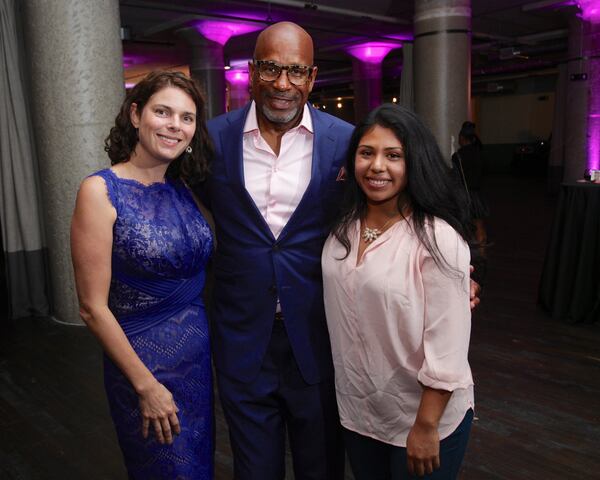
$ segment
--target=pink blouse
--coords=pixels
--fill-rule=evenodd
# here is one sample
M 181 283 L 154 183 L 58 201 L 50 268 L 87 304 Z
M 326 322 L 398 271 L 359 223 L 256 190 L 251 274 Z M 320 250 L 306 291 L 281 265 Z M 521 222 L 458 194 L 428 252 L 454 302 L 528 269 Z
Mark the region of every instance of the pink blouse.
M 438 247 L 449 265 L 462 273 L 442 271 L 414 234 L 410 218 L 393 225 L 367 247 L 357 266 L 360 222 L 356 222 L 349 230 L 352 248 L 348 257 L 340 261 L 346 251 L 332 235 L 326 241 L 322 257 L 325 305 L 333 355 L 337 399 L 341 422 L 345 428 L 393 445 L 405 447 L 408 434 L 414 423 L 422 394 L 422 385 L 453 392 L 440 421 L 438 430 L 441 440 L 451 434 L 462 420 L 467 410 L 474 407 L 473 383 L 468 357 L 471 318 L 469 302 L 469 250 L 467 245 L 452 227 L 439 218 L 434 221 L 434 229 Z
M 274 235 L 277 239 L 299 204 L 311 179 L 314 134 L 311 115 L 308 106 L 304 106 L 302 119 L 299 125 L 285 132 L 281 140 L 280 154 L 276 155 L 261 134 L 256 114 L 256 103 L 252 102 L 244 127 L 243 142 L 243 163 L 245 187 Z

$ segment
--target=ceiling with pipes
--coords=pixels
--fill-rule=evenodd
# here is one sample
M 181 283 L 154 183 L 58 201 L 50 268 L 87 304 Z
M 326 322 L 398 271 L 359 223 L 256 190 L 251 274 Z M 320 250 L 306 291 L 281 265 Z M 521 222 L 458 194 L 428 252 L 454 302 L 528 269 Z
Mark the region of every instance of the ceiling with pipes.
M 398 39 L 404 43 L 412 42 L 413 32 L 412 22 L 415 0 L 322 0 L 308 1 L 286 0 L 167 0 L 121 0 L 120 5 L 126 81 L 134 83 L 146 73 L 154 68 L 178 68 L 187 65 L 191 56 L 190 47 L 177 31 L 199 21 L 223 20 L 241 23 L 259 29 L 273 22 L 288 20 L 300 24 L 311 34 L 315 42 L 315 63 L 319 68 L 318 82 L 314 90 L 320 95 L 351 96 L 352 58 L 344 51 L 349 45 L 371 41 Z M 556 65 L 567 60 L 567 33 L 569 18 L 578 13 L 577 1 L 472 0 L 472 71 L 474 84 L 518 75 L 556 72 Z M 250 58 L 258 30 L 231 37 L 224 47 L 225 62 L 229 63 Z M 402 65 L 402 48 L 391 50 L 383 62 L 384 92 L 397 91 Z

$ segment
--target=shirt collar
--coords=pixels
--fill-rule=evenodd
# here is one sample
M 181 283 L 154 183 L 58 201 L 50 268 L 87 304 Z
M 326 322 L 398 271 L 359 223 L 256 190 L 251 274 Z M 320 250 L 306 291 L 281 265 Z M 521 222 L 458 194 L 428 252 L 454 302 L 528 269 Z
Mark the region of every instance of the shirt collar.
M 252 101 L 244 126 L 243 132 L 244 134 L 259 130 L 256 111 L 256 105 L 254 101 Z M 302 117 L 300 124 L 293 129 L 298 129 L 303 126 L 309 133 L 314 133 L 313 128 L 313 124 L 311 115 L 310 110 L 306 103 L 303 108 L 303 112 Z

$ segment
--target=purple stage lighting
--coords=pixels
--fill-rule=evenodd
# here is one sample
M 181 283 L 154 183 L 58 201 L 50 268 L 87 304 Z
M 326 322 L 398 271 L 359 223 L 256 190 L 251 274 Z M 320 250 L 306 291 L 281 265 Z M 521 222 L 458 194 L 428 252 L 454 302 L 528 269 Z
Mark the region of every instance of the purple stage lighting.
M 347 47 L 346 50 L 349 54 L 362 61 L 368 63 L 377 64 L 381 63 L 384 57 L 392 50 L 401 47 L 401 43 L 385 42 L 369 42 L 367 43 Z
M 137 55 L 124 55 L 123 58 L 123 66 L 124 68 L 128 68 L 134 65 L 144 63 L 144 57 Z
M 226 80 L 232 84 L 248 84 L 249 75 L 247 71 L 239 70 L 232 70 L 225 71 Z
M 587 168 L 596 170 L 600 169 L 600 119 L 598 115 L 590 115 L 588 118 L 588 132 L 587 155 Z
M 600 0 L 579 0 L 578 4 L 581 10 L 581 17 L 585 20 L 595 23 L 600 21 Z
M 257 24 L 212 20 L 203 20 L 195 24 L 197 29 L 204 37 L 205 37 L 223 46 L 231 37 L 241 35 L 258 30 L 262 30 L 263 26 Z
M 587 169 L 600 169 L 600 65 L 598 65 L 599 60 L 592 57 L 589 60 L 589 73 L 588 77 L 589 87 L 587 138 Z M 597 31 L 600 24 L 600 0 L 579 0 L 578 3 L 581 10 L 581 18 L 589 23 L 589 27 L 593 33 Z M 593 49 L 594 52 L 598 47 L 597 32 L 592 35 Z

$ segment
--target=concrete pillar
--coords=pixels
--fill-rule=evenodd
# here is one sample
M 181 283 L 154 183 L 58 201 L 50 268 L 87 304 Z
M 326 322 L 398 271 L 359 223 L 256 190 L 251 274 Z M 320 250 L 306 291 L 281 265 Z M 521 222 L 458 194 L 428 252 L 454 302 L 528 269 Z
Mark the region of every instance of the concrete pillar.
M 552 132 L 551 147 L 548 164 L 548 171 L 547 184 L 548 192 L 554 194 L 559 192 L 564 173 L 565 153 L 565 138 L 567 102 L 568 82 L 568 65 L 565 63 L 559 65 L 559 74 L 556 89 L 554 113 Z
M 353 56 L 353 75 L 354 105 L 355 121 L 359 122 L 364 119 L 369 112 L 382 103 L 382 62 L 385 57 L 392 49 L 400 47 L 402 45 L 393 43 L 381 42 L 369 42 L 363 44 L 355 45 L 347 48 L 347 52 Z
M 577 3 L 581 11 L 580 19 L 572 18 L 570 22 L 569 41 L 569 69 L 571 84 L 569 90 L 573 90 L 573 100 L 581 107 L 581 111 L 586 113 L 585 139 L 580 131 L 573 129 L 572 148 L 569 144 L 569 153 L 566 157 L 565 174 L 564 181 L 572 181 L 582 178 L 584 171 L 591 169 L 600 169 L 600 21 L 600 9 L 597 0 L 581 0 Z M 578 80 L 573 75 L 587 73 L 586 80 Z M 567 124 L 579 119 L 567 118 Z M 570 109 L 569 114 L 577 114 Z
M 587 23 L 576 16 L 572 16 L 569 21 L 569 39 L 568 67 L 565 116 L 565 127 L 564 168 L 563 181 L 572 181 L 583 178 L 584 171 L 586 167 L 586 150 L 588 111 L 588 96 L 589 80 L 583 80 L 581 75 L 585 74 L 589 77 L 589 63 L 586 53 L 586 37 Z
M 401 77 L 398 103 L 409 110 L 414 111 L 414 80 L 413 57 L 413 47 L 412 43 L 405 43 L 403 46 L 403 61 Z
M 50 281 L 53 315 L 58 320 L 70 323 L 80 323 L 69 246 L 70 222 L 79 183 L 87 175 L 110 164 L 103 148 L 103 142 L 113 124 L 124 96 L 121 42 L 119 32 L 120 24 L 118 0 L 24 0 L 23 10 L 28 59 L 31 77 L 33 120 L 39 161 L 49 261 Z
M 191 56 L 189 68 L 191 77 L 195 79 L 200 85 L 205 97 L 207 109 L 207 118 L 210 119 L 225 112 L 226 96 L 226 88 L 224 68 L 223 45 L 217 41 L 211 40 L 202 35 L 196 27 L 194 26 L 182 29 L 177 32 L 186 40 L 191 47 Z
M 585 30 L 588 62 L 588 116 L 586 142 L 586 150 L 587 156 L 585 164 L 585 169 L 600 169 L 600 57 L 600 18 L 595 21 L 587 22 Z
M 463 122 L 470 118 L 471 65 L 471 47 L 470 43 L 471 21 L 471 0 L 415 0 L 414 35 L 414 76 L 415 110 L 432 131 L 438 142 L 443 155 L 450 162 L 452 150 L 452 137 L 456 138 Z

